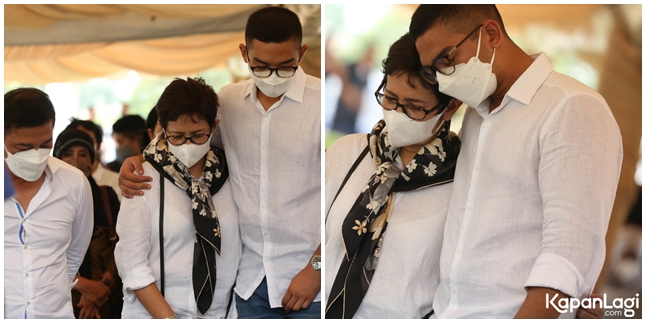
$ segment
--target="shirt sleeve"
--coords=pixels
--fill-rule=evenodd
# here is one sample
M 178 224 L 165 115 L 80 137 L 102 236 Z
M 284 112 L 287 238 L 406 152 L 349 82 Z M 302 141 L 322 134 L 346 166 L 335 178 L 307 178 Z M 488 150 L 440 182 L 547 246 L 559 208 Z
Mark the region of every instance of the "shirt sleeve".
M 539 140 L 541 155 L 538 172 L 539 187 L 543 201 L 543 222 L 541 252 L 534 264 L 528 278 L 525 283 L 525 287 L 545 287 L 555 289 L 572 297 L 580 297 L 591 292 L 601 270 L 605 256 L 605 237 L 617 187 L 622 158 L 621 138 L 617 124 L 604 101 L 591 95 L 580 94 L 571 97 L 564 102 L 562 107 L 553 114 L 542 131 Z
M 130 199 L 124 199 L 121 204 L 116 229 L 119 239 L 114 252 L 115 261 L 119 274 L 122 279 L 124 292 L 127 290 L 137 290 L 147 286 L 155 281 L 153 271 L 149 263 L 148 258 L 151 248 L 151 233 L 152 217 L 149 205 L 151 196 L 160 193 L 154 189 L 159 187 L 153 182 L 159 178 L 153 177 L 152 189 L 146 192 L 144 196 L 135 196 Z M 123 297 L 128 297 L 125 292 Z
M 90 243 L 94 225 L 93 209 L 93 202 L 90 184 L 84 176 L 80 183 L 81 184 L 76 194 L 78 193 L 76 215 L 73 224 L 71 241 L 66 253 L 68 265 L 68 275 L 72 288 L 75 284 L 73 281 L 84 258 Z

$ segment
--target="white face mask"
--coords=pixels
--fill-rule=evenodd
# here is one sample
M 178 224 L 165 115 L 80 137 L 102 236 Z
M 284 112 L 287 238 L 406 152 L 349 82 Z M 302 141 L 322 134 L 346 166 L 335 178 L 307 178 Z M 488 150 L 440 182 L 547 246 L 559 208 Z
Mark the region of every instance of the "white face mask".
M 398 148 L 416 144 L 420 144 L 425 142 L 434 135 L 442 128 L 440 124 L 433 133 L 433 129 L 441 117 L 442 114 L 438 114 L 430 119 L 425 121 L 417 121 L 410 118 L 403 113 L 398 112 L 394 110 L 384 110 L 384 118 L 388 131 L 388 138 L 393 148 Z
M 181 162 L 186 166 L 190 168 L 198 162 L 201 158 L 205 156 L 210 149 L 210 145 L 212 134 L 209 138 L 204 144 L 200 145 L 195 144 L 191 143 L 190 145 L 185 143 L 179 146 L 176 146 L 168 142 L 169 149 L 172 154 Z
M 275 71 L 267 78 L 260 78 L 254 75 L 250 67 L 249 69 L 250 73 L 253 80 L 258 89 L 264 94 L 268 97 L 273 98 L 277 97 L 285 93 L 292 83 L 294 78 L 294 76 L 287 78 L 282 78 L 277 75 Z
M 14 154 L 9 153 L 5 145 L 5 150 L 7 154 L 5 161 L 10 171 L 15 175 L 29 182 L 33 182 L 40 178 L 43 172 L 46 167 L 49 155 L 50 155 L 51 149 L 47 149 L 41 148 L 37 150 L 34 149 L 18 152 Z
M 492 67 L 495 57 L 495 48 L 492 56 L 491 63 L 484 63 L 478 59 L 479 55 L 482 27 L 479 36 L 477 51 L 476 56 L 471 58 L 467 63 L 456 64 L 454 73 L 450 75 L 445 75 L 439 72 L 436 74 L 440 92 L 459 100 L 471 107 L 476 107 L 492 94 L 493 94 L 497 87 L 497 82 L 496 77 L 492 72 Z

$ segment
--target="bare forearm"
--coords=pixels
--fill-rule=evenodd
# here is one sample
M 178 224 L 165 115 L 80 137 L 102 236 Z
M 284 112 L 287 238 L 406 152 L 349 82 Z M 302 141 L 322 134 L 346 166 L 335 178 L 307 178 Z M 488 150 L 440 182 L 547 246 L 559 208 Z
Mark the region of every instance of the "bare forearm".
M 558 295 L 554 301 L 556 304 L 560 298 L 569 298 L 569 296 L 554 289 L 541 287 L 530 287 L 525 300 L 515 317 L 517 319 L 537 319 L 541 318 L 545 319 L 554 318 L 558 318 L 560 314 L 555 308 L 546 305 L 546 298 L 552 300 L 557 293 Z
M 174 313 L 173 309 L 169 306 L 157 287 L 156 284 L 153 283 L 143 288 L 134 291 L 135 295 L 140 302 L 153 318 L 160 319 L 167 318 L 173 315 Z

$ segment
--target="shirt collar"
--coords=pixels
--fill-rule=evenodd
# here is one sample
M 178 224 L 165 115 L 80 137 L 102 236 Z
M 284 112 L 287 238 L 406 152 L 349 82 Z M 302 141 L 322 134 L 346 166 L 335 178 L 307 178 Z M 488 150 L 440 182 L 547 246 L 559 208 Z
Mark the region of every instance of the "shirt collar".
M 541 85 L 542 85 L 553 69 L 545 53 L 531 55 L 534 61 L 523 74 L 519 77 L 506 94 L 510 98 L 527 105 L 529 104 Z
M 282 95 L 281 100 L 282 101 L 284 96 L 288 98 L 301 104 L 303 101 L 305 90 L 305 86 L 307 79 L 306 75 L 300 66 L 293 77 L 294 79 L 289 87 L 286 92 Z M 247 84 L 245 88 L 244 94 L 245 98 L 250 97 L 252 101 L 257 101 L 257 96 L 256 94 L 258 90 L 253 81 L 253 79 L 249 79 Z
M 60 169 L 63 162 L 55 157 L 49 156 L 48 159 L 47 166 L 46 166 L 44 171 L 46 175 L 46 179 L 47 181 L 51 182 L 53 178 L 55 173 Z

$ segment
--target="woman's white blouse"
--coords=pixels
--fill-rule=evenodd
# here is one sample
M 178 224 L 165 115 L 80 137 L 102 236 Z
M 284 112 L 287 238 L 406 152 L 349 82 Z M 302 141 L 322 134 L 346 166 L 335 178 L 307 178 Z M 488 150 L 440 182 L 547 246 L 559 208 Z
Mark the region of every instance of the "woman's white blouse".
M 192 281 L 192 270 L 195 235 L 189 195 L 165 178 L 164 213 L 165 299 L 180 318 L 224 318 L 232 291 L 241 254 L 241 243 L 238 225 L 238 210 L 233 200 L 229 180 L 213 198 L 222 233 L 221 254 L 216 257 L 217 272 L 216 288 L 212 306 L 205 316 L 200 315 L 195 302 Z M 119 273 L 123 281 L 124 301 L 122 318 L 150 318 L 150 315 L 135 296 L 133 291 L 145 287 L 154 282 L 160 287 L 160 257 L 159 238 L 160 174 L 147 162 L 142 165 L 146 176 L 152 176 L 151 189 L 145 192 L 144 196 L 136 196 L 131 199 L 123 199 L 119 214 L 116 228 L 119 239 L 115 249 L 115 259 Z M 229 317 L 236 317 L 235 302 L 232 302 Z
M 432 310 L 432 301 L 439 282 L 439 260 L 444 228 L 452 184 L 450 183 L 414 191 L 396 193 L 394 207 L 385 233 L 379 261 L 369 288 L 354 318 L 421 318 Z M 341 231 L 343 220 L 376 169 L 369 152 L 349 179 L 332 206 L 330 205 L 349 169 L 367 145 L 366 134 L 355 134 L 346 136 L 336 141 L 326 152 L 325 194 L 326 202 L 326 213 L 330 211 L 326 221 L 325 268 L 325 293 L 327 301 L 338 270 L 345 254 Z

